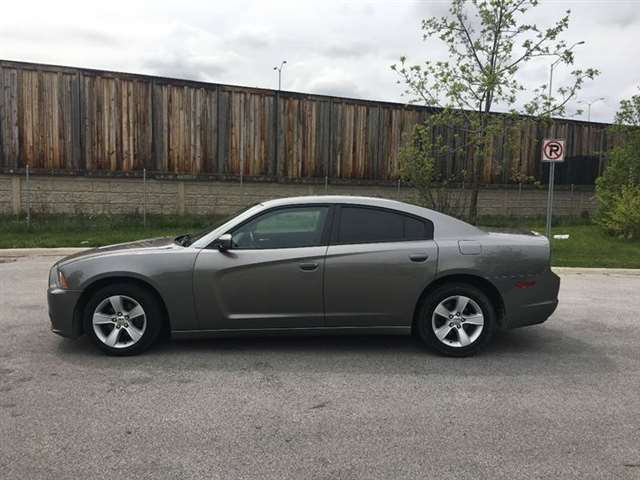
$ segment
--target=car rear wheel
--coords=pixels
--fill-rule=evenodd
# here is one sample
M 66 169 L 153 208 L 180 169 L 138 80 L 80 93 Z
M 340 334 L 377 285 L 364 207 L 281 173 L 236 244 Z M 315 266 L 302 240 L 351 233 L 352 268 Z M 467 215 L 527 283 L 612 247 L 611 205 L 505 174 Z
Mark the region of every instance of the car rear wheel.
M 103 351 L 111 355 L 132 355 L 140 353 L 150 347 L 156 340 L 162 328 L 163 313 L 154 295 L 146 289 L 136 284 L 122 283 L 104 286 L 92 295 L 85 309 L 84 320 L 84 330 Z
M 494 333 L 496 322 L 495 309 L 486 295 L 479 289 L 474 286 L 460 283 L 443 285 L 430 294 L 423 302 L 419 310 L 416 325 L 420 337 L 427 346 L 439 353 L 449 356 L 459 357 L 473 355 L 489 342 Z

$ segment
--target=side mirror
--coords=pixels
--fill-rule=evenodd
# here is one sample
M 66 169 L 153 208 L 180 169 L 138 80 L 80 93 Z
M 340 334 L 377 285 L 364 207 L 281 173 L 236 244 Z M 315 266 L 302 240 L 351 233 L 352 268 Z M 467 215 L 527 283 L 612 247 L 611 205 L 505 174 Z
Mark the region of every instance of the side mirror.
M 216 242 L 218 250 L 222 252 L 226 251 L 231 249 L 233 245 L 232 240 L 232 235 L 227 233 L 222 235 L 218 238 Z

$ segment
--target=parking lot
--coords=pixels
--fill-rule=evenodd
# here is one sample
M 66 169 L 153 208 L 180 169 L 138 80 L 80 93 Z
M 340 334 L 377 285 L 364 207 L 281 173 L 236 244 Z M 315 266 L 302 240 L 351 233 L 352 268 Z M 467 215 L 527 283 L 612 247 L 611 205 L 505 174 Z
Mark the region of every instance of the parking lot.
M 102 355 L 84 338 L 73 342 L 50 333 L 45 293 L 48 269 L 55 257 L 0 259 L 0 477 L 4 479 L 85 478 L 125 479 L 138 478 L 276 479 L 469 478 L 640 478 L 640 276 L 628 273 L 563 273 L 559 309 L 545 325 L 500 334 L 489 348 L 476 358 L 450 359 L 431 354 L 409 337 L 344 337 L 225 339 L 167 343 L 140 357 L 112 358 Z

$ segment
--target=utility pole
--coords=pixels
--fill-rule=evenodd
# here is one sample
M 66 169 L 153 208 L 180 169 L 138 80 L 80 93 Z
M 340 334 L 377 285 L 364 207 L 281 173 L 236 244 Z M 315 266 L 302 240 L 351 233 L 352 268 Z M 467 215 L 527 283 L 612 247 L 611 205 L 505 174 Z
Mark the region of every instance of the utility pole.
M 279 66 L 274 66 L 273 69 L 274 70 L 278 72 L 278 90 L 281 90 L 282 76 L 282 70 L 284 66 L 287 62 L 286 60 L 283 60 Z

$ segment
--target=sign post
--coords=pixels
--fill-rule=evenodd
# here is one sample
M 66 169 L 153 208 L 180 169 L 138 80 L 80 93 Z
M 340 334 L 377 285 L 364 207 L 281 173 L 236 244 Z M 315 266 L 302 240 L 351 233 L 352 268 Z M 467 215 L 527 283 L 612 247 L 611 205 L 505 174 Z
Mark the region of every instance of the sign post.
M 545 235 L 550 241 L 551 237 L 551 230 L 553 203 L 554 189 L 555 164 L 564 161 L 565 149 L 565 139 L 544 139 L 542 151 L 542 162 L 549 163 L 549 180 L 547 204 L 546 221 Z

